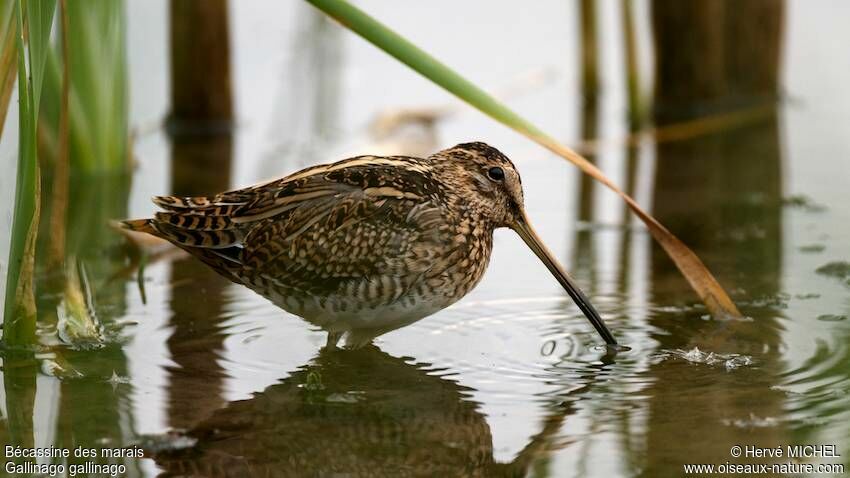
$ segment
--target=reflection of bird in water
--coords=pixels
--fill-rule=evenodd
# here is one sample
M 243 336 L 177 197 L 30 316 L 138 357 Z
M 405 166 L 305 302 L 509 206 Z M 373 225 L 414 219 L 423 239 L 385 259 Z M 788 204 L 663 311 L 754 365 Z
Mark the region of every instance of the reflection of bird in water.
M 499 151 L 483 143 L 465 143 L 424 158 L 361 156 L 326 165 L 315 166 L 274 181 L 209 197 L 156 197 L 155 202 L 165 210 L 153 218 L 123 222 L 126 227 L 160 236 L 183 248 L 229 279 L 248 286 L 281 307 L 327 330 L 332 347 L 344 333 L 349 344 L 358 346 L 383 333 L 411 323 L 451 305 L 471 290 L 481 279 L 489 261 L 494 228 L 509 227 L 515 230 L 553 273 L 608 344 L 617 344 L 600 317 L 534 232 L 526 217 L 519 174 L 511 161 Z
M 550 447 L 550 443 L 570 409 L 558 406 L 557 414 L 545 421 L 544 428 L 512 463 L 494 463 L 490 429 L 476 402 L 469 400 L 469 389 L 437 375 L 426 364 L 411 364 L 408 359 L 392 357 L 372 345 L 355 350 L 325 349 L 310 363 L 280 382 L 246 400 L 233 402 L 174 439 L 178 442 L 194 442 L 193 446 L 181 449 L 168 449 L 168 440 L 149 449 L 166 476 L 235 476 L 290 477 L 313 476 L 403 477 L 477 477 L 524 476 L 533 460 Z

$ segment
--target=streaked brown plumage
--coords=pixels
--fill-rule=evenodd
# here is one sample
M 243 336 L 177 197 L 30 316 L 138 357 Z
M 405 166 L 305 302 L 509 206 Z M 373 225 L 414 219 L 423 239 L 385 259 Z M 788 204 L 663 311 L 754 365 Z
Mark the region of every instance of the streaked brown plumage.
M 520 176 L 509 159 L 493 147 L 477 142 L 458 145 L 425 158 L 361 156 L 305 169 L 278 180 L 209 197 L 156 197 L 153 201 L 164 210 L 151 219 L 124 221 L 125 227 L 163 237 L 186 250 L 232 281 L 245 285 L 289 311 L 327 330 L 331 346 L 345 333 L 347 344 L 360 345 L 379 335 L 425 317 L 459 300 L 479 282 L 489 262 L 494 228 L 510 227 L 517 231 L 556 276 L 609 343 L 615 343 L 600 318 L 534 234 L 525 217 Z

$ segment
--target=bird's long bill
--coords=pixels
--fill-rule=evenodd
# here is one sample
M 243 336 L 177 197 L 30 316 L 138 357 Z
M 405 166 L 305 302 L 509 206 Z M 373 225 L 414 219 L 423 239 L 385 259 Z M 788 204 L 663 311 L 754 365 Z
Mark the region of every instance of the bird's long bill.
M 584 294 L 557 261 L 533 229 L 524 214 L 522 218 L 513 224 L 513 228 L 545 265 L 574 301 L 608 345 L 617 345 L 616 340 L 603 321 L 598 313 Z

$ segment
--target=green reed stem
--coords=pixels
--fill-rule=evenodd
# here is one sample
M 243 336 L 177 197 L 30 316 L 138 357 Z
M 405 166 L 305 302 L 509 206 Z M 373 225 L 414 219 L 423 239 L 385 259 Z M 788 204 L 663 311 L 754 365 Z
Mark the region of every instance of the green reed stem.
M 68 120 L 70 129 L 69 146 L 70 167 L 73 173 L 94 174 L 126 172 L 128 168 L 127 154 L 128 142 L 128 93 L 125 8 L 123 0 L 66 1 L 67 10 L 63 24 L 69 30 L 61 36 L 67 43 L 70 83 Z M 63 46 L 58 44 L 53 47 L 48 63 L 45 90 L 45 110 L 42 119 L 50 140 L 56 143 L 64 63 Z
M 9 263 L 5 296 L 3 341 L 8 346 L 24 346 L 34 343 L 36 318 L 33 277 L 35 246 L 40 207 L 40 176 L 37 151 L 37 125 L 39 102 L 49 44 L 51 26 L 56 4 L 55 0 L 32 0 L 25 3 L 21 0 L 17 0 L 15 7 L 17 26 L 16 36 L 18 63 L 19 129 L 19 153 Z M 23 32 L 28 35 L 25 41 Z

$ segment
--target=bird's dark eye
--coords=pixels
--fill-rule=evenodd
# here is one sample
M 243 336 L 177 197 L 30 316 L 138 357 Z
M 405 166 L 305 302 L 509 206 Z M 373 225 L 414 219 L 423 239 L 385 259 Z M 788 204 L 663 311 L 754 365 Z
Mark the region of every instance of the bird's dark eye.
M 490 179 L 496 181 L 500 181 L 504 180 L 505 176 L 504 170 L 500 167 L 493 167 L 488 170 L 487 174 Z

